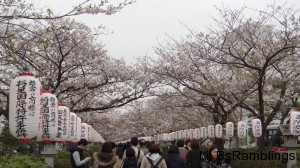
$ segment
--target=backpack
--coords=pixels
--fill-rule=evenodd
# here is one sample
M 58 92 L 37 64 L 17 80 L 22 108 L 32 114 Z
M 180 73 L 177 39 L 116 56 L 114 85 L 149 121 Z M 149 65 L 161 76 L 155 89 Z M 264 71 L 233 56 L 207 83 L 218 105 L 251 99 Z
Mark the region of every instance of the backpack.
M 147 157 L 148 160 L 151 165 L 151 168 L 158 168 L 158 166 L 161 162 L 163 159 L 163 157 L 161 157 L 155 165 L 154 165 L 152 160 Z
M 127 168 L 138 168 L 137 165 L 137 160 L 135 161 L 130 160 L 132 161 L 130 161 L 126 159 L 125 159 L 122 164 L 121 168 L 124 168 L 122 167 Z

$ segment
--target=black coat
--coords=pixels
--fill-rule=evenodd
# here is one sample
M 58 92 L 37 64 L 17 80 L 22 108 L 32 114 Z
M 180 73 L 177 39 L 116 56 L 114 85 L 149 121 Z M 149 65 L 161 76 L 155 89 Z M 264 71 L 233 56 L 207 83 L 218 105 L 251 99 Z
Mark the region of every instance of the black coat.
M 190 168 L 202 168 L 201 164 L 203 160 L 204 162 L 205 158 L 204 160 L 202 153 L 200 149 L 193 149 L 189 151 L 187 155 L 187 167 Z
M 83 151 L 83 150 L 74 145 L 72 146 L 71 146 L 69 150 L 70 152 L 70 157 L 72 168 L 85 168 L 85 164 L 84 164 L 80 166 L 76 166 L 73 156 L 73 154 L 76 150 L 79 154 L 80 158 L 80 160 L 84 160 Z
M 184 160 L 178 155 L 180 154 L 175 154 L 171 153 L 173 154 L 169 154 L 168 158 L 166 159 L 166 163 L 168 168 L 186 168 L 186 164 Z
M 128 158 L 127 158 L 124 160 L 121 168 L 133 168 L 133 167 L 137 168 L 138 166 L 138 159 L 137 161 L 136 157 L 130 157 Z

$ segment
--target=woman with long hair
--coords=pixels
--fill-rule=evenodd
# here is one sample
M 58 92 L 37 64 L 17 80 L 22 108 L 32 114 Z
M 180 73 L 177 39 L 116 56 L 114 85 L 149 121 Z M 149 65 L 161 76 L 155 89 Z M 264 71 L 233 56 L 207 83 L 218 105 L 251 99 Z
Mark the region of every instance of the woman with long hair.
M 113 148 L 111 143 L 109 142 L 105 142 L 102 146 L 102 148 L 100 152 L 95 152 L 93 155 L 94 160 L 95 160 L 94 164 L 94 168 L 116 168 L 117 163 L 118 159 L 114 152 L 113 153 Z

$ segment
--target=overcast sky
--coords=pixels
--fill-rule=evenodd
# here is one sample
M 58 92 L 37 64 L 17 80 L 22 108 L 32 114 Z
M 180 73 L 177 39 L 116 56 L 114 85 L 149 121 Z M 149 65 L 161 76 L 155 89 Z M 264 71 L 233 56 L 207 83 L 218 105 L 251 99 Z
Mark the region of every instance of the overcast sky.
M 101 36 L 100 40 L 105 44 L 105 48 L 110 56 L 117 58 L 123 57 L 129 63 L 135 62 L 135 58 L 146 54 L 150 56 L 154 55 L 152 47 L 158 45 L 158 41 L 162 41 L 166 40 L 168 35 L 178 40 L 182 36 L 186 35 L 188 31 L 183 24 L 197 31 L 205 31 L 205 27 L 213 24 L 212 16 L 217 16 L 216 7 L 228 6 L 233 9 L 238 9 L 245 5 L 248 7 L 262 10 L 269 4 L 274 3 L 274 0 L 137 0 L 137 2 L 131 5 L 126 7 L 120 12 L 116 14 L 108 16 L 103 14 L 97 15 L 87 15 L 74 18 L 83 22 L 91 27 L 96 27 L 102 24 L 109 28 L 109 30 L 113 31 L 113 34 Z M 38 0 L 34 2 L 39 2 L 39 6 L 49 6 L 58 11 L 65 11 L 69 9 L 77 2 L 83 2 L 78 0 Z M 288 7 L 289 6 L 300 9 L 300 0 L 277 0 L 276 4 L 280 5 L 286 2 Z M 118 0 L 110 0 L 114 2 Z

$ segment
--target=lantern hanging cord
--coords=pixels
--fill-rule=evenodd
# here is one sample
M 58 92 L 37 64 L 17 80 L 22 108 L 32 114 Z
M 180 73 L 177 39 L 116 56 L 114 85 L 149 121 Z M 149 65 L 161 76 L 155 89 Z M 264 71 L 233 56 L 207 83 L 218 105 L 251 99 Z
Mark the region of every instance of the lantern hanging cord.
M 24 61 L 25 59 L 26 52 L 25 49 L 22 49 L 18 54 L 18 55 L 20 58 L 20 63 L 24 71 L 28 71 L 28 69 Z

